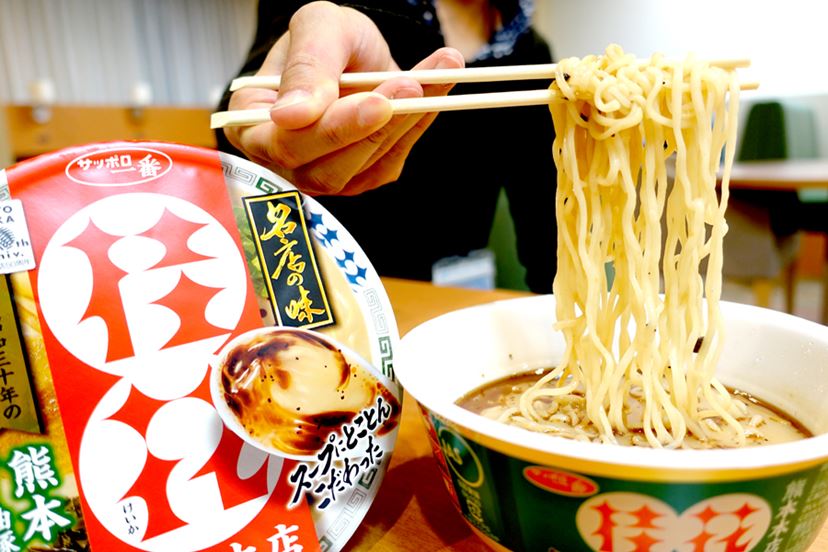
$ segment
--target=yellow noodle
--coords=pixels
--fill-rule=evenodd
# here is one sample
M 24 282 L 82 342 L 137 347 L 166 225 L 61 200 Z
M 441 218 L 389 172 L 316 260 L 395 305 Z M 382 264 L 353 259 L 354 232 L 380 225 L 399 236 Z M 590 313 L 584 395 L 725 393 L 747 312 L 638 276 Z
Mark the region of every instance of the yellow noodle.
M 745 432 L 737 417 L 745 414 L 714 376 L 722 341 L 722 325 L 718 304 L 721 291 L 722 241 L 727 228 L 724 218 L 728 195 L 727 182 L 733 158 L 738 104 L 738 85 L 732 72 L 713 67 L 693 58 L 671 63 L 659 55 L 640 61 L 612 44 L 603 55 L 559 61 L 552 87 L 559 94 L 550 107 L 556 131 L 554 155 L 558 170 L 558 274 L 554 283 L 558 324 L 567 344 L 561 363 L 521 396 L 518 407 L 500 418 L 536 430 L 553 421 L 540 405 L 544 397 L 568 398 L 576 393 L 585 396 L 585 410 L 573 431 L 562 431 L 556 420 L 554 433 L 609 442 L 633 430 L 641 430 L 652 447 L 680 447 L 688 433 L 715 446 L 742 446 Z M 642 419 L 632 422 L 627 418 L 630 401 L 642 402 Z M 612 261 L 616 276 L 609 287 L 604 265 Z M 724 157 L 724 183 L 717 191 L 717 172 Z M 668 161 L 675 160 L 674 176 L 669 178 Z

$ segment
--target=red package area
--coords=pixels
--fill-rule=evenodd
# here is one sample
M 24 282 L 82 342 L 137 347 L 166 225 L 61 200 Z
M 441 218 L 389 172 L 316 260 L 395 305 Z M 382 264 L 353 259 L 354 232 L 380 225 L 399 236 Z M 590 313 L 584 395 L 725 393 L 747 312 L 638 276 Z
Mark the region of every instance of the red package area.
M 26 161 L 0 173 L 0 195 L 22 205 L 36 268 L 3 275 L 7 306 L 0 305 L 0 380 L 6 390 L 16 372 L 14 393 L 0 398 L 0 543 L 19 548 L 91 550 L 217 550 L 248 552 L 340 549 L 355 531 L 375 495 L 392 455 L 403 393 L 393 374 L 393 351 L 399 338 L 390 305 L 378 276 L 357 244 L 325 209 L 278 176 L 250 162 L 209 150 L 165 143 L 119 142 L 76 147 Z

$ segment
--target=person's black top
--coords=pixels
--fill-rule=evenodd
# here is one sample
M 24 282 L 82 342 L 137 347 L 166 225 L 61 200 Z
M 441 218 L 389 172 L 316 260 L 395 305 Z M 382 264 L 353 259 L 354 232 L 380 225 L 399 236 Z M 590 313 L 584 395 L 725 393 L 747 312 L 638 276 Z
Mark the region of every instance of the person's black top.
M 430 281 L 432 263 L 442 258 L 461 255 L 487 246 L 500 189 L 505 188 L 516 230 L 518 258 L 527 270 L 526 281 L 530 290 L 550 294 L 556 266 L 555 185 L 556 175 L 552 154 L 553 128 L 549 109 L 543 106 L 443 112 L 412 149 L 399 180 L 354 197 L 323 196 L 315 198 L 337 218 L 359 243 L 380 275 Z M 363 12 L 374 21 L 386 39 L 397 64 L 406 70 L 445 44 L 430 0 L 364 0 L 357 2 L 337 2 Z M 239 74 L 257 72 L 273 43 L 286 31 L 291 14 L 306 2 L 293 0 L 260 0 L 257 31 L 249 56 Z M 511 43 L 467 64 L 473 66 L 549 63 L 553 60 L 549 46 L 527 23 L 509 38 Z M 503 83 L 458 84 L 451 94 L 460 94 L 507 90 L 546 88 L 546 81 L 514 81 Z M 518 0 L 494 2 L 504 14 L 513 15 L 519 11 Z M 218 130 L 219 149 L 241 156 Z M 219 109 L 226 109 L 229 96 L 227 92 Z

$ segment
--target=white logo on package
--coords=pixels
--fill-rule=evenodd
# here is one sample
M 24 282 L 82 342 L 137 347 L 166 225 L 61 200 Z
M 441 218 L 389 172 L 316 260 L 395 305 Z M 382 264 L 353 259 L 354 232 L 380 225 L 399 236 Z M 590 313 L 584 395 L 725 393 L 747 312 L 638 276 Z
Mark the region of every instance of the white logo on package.
M 23 210 L 23 206 L 21 200 L 0 201 L 0 274 L 7 274 L 35 269 L 35 259 Z
M 66 166 L 65 173 L 68 178 L 77 183 L 90 186 L 119 187 L 145 183 L 162 177 L 170 171 L 173 165 L 172 159 L 164 152 L 148 148 L 124 146 L 118 148 L 104 149 L 91 152 L 74 159 Z
M 45 321 L 62 346 L 89 366 L 118 378 L 99 400 L 83 432 L 78 470 L 85 496 L 96 517 L 113 535 L 143 550 L 192 550 L 210 547 L 237 533 L 259 514 L 275 488 L 283 461 L 244 444 L 237 454 L 235 477 L 243 480 L 267 472 L 262 494 L 227 508 L 220 492 L 233 482 L 221 481 L 216 471 L 201 471 L 220 445 L 223 425 L 211 402 L 191 395 L 204 381 L 213 353 L 221 347 L 240 320 L 248 287 L 244 261 L 230 235 L 212 215 L 185 200 L 159 194 L 138 193 L 117 195 L 98 201 L 75 213 L 54 234 L 43 253 L 37 287 Z M 153 404 L 142 427 L 118 413 L 130 401 L 148 401 Z M 200 328 L 204 338 L 190 342 L 179 335 L 179 328 Z M 149 481 L 144 471 L 168 464 L 166 479 Z M 181 289 L 200 299 L 196 304 L 175 302 Z M 167 498 L 149 503 L 141 496 L 150 493 Z M 159 528 L 158 519 L 176 521 Z M 122 312 L 122 320 L 112 316 L 113 311 Z M 147 532 L 155 519 L 154 531 Z
M 668 504 L 654 497 L 637 493 L 611 492 L 594 496 L 581 505 L 576 516 L 576 525 L 581 535 L 592 550 L 649 550 L 656 552 L 703 550 L 713 552 L 725 552 L 732 550 L 750 551 L 762 540 L 771 523 L 771 509 L 764 499 L 756 495 L 739 493 L 718 496 L 701 501 L 678 513 Z

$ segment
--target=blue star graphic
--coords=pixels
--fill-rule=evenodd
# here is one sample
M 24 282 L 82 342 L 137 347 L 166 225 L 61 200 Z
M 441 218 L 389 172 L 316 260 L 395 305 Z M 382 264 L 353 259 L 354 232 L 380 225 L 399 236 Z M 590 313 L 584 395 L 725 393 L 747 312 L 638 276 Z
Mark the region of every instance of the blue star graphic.
M 320 241 L 327 242 L 331 241 L 328 238 L 329 231 L 326 227 L 322 226 L 318 226 L 313 229 Z
M 313 227 L 320 226 L 324 224 L 322 218 L 322 214 L 318 213 L 310 213 L 309 222 L 310 226 Z

